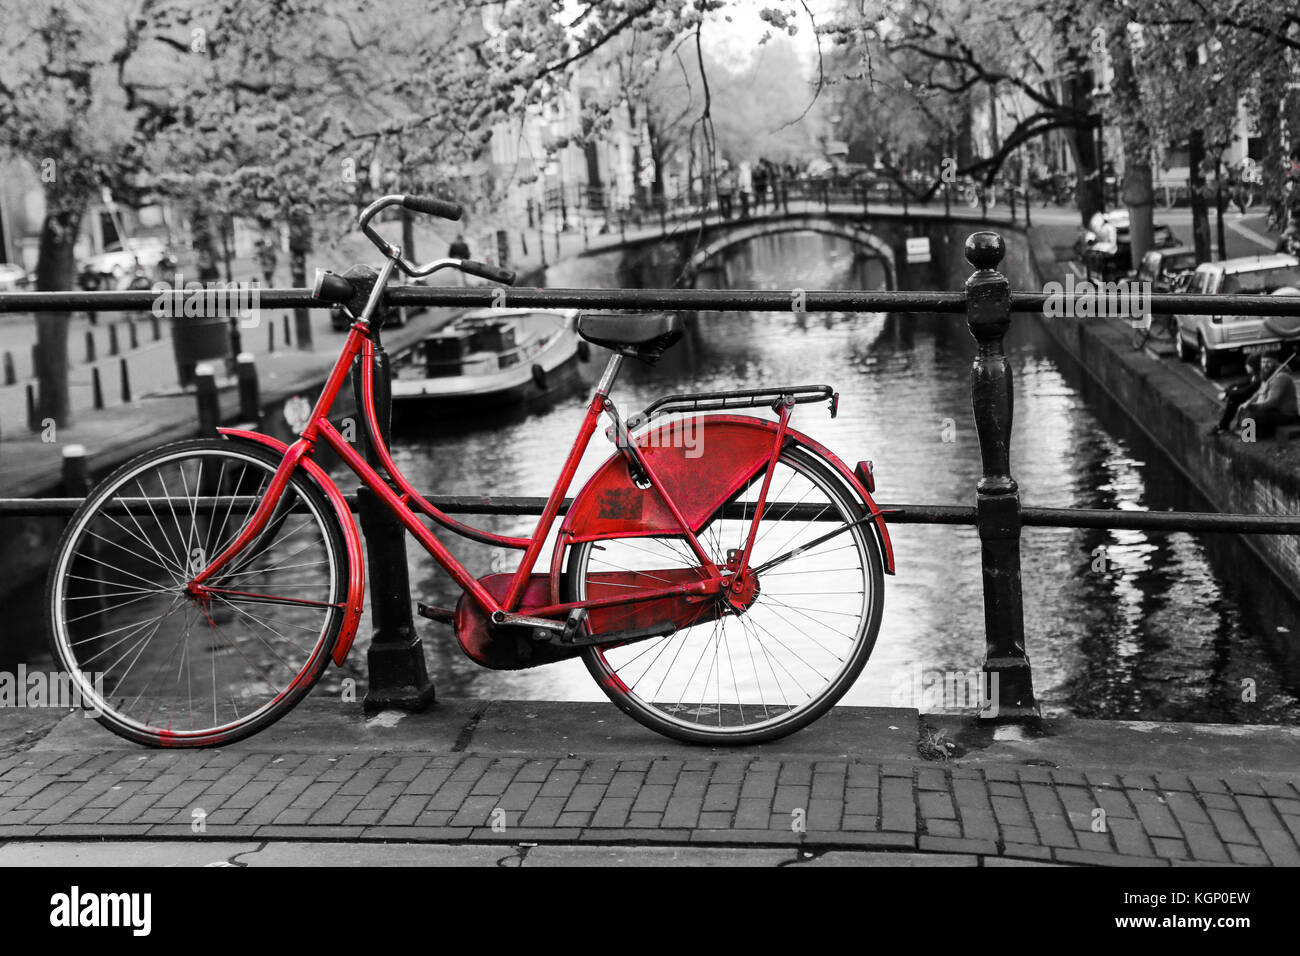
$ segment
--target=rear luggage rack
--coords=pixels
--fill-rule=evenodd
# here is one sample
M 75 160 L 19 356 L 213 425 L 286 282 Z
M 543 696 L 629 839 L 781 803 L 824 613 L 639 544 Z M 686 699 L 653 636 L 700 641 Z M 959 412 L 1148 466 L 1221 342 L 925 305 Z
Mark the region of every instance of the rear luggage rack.
M 829 385 L 805 385 L 780 388 L 772 388 L 675 394 L 660 398 L 627 420 L 626 425 L 629 429 L 635 429 L 659 416 L 668 414 L 770 406 L 788 397 L 796 404 L 830 401 L 833 418 L 837 410 L 837 393 Z

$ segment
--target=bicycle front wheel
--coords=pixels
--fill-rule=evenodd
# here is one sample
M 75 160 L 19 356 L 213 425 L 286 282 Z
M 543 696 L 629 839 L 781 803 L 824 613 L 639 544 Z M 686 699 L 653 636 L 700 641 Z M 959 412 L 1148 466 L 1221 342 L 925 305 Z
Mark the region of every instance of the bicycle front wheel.
M 773 740 L 806 726 L 833 706 L 858 677 L 874 646 L 882 614 L 883 562 L 874 533 L 860 523 L 861 507 L 827 465 L 807 451 L 791 448 L 781 452 L 748 567 L 757 571 L 746 587 L 745 606 L 738 610 L 724 602 L 702 607 L 694 623 L 664 637 L 586 648 L 584 658 L 590 672 L 613 703 L 646 726 L 668 736 L 693 743 L 737 745 Z M 594 600 L 706 577 L 693 551 L 679 534 L 659 537 L 613 538 L 573 546 L 566 569 L 567 601 Z M 715 564 L 726 566 L 729 554 L 744 548 L 762 481 L 756 480 L 728 503 L 698 537 Z M 632 620 L 641 605 L 629 604 L 615 612 L 601 611 L 604 632 L 619 629 L 619 613 Z
M 267 527 L 206 584 L 207 591 L 197 598 L 186 589 L 191 578 L 238 538 L 268 489 L 281 457 L 254 445 L 213 439 L 181 442 L 147 453 L 121 467 L 92 491 L 66 528 L 49 577 L 47 602 L 53 647 L 83 701 L 109 729 L 133 741 L 156 746 L 200 746 L 233 742 L 275 722 L 307 693 L 325 667 L 341 627 L 346 596 L 347 560 L 340 523 L 324 493 L 302 469 L 295 470 Z

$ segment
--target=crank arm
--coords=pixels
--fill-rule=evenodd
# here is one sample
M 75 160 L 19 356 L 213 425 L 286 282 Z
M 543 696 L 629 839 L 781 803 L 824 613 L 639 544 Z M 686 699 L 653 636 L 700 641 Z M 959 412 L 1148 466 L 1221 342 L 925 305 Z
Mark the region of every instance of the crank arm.
M 499 626 L 516 626 L 538 628 L 550 631 L 563 632 L 565 628 L 565 622 L 519 614 L 499 610 L 491 615 L 492 623 Z

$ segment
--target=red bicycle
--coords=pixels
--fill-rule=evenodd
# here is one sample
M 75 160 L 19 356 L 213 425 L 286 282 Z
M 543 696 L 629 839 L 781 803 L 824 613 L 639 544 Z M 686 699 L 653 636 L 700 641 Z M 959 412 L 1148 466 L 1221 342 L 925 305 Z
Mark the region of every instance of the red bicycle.
M 252 431 L 220 429 L 220 437 L 174 443 L 137 457 L 100 482 L 73 516 L 54 558 L 47 594 L 53 645 L 88 706 L 112 731 L 140 743 L 167 747 L 213 745 L 241 739 L 273 723 L 305 696 L 330 661 L 344 662 L 362 615 L 365 566 L 360 538 L 347 501 L 312 453 L 328 445 L 464 591 L 455 609 L 419 608 L 427 616 L 450 622 L 465 653 L 488 668 L 521 668 L 581 656 L 603 691 L 625 712 L 656 731 L 688 742 L 738 744 L 768 740 L 800 729 L 830 708 L 856 679 L 874 646 L 882 613 L 883 574 L 894 569 L 885 517 L 873 501 L 870 462 L 852 468 L 788 424 L 796 404 L 827 401 L 834 416 L 839 396 L 827 385 L 670 395 L 624 420 L 609 394 L 627 356 L 652 364 L 682 335 L 679 315 L 582 314 L 578 333 L 612 353 L 535 530 L 529 538 L 500 535 L 465 525 L 432 506 L 400 472 L 379 435 L 372 368 L 384 289 L 397 269 L 413 278 L 449 268 L 509 283 L 514 276 L 479 262 L 443 258 L 417 267 L 377 233 L 370 220 L 391 205 L 456 220 L 460 207 L 440 200 L 400 195 L 380 198 L 361 214 L 359 226 L 384 254 L 383 267 L 317 274 L 315 297 L 344 306 L 354 318 L 345 345 L 300 436 L 292 445 Z M 425 519 L 466 539 L 523 552 L 516 571 L 475 578 L 425 524 Z M 358 357 L 364 422 L 380 467 L 371 467 L 327 418 Z M 582 456 L 604 414 L 617 449 L 574 497 L 555 536 L 549 566 L 535 572 Z M 765 406 L 774 410 L 775 421 L 725 412 Z

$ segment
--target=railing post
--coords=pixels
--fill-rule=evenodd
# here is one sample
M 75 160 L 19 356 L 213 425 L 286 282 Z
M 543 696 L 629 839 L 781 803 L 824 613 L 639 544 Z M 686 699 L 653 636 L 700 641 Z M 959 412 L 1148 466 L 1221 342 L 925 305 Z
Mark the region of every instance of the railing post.
M 362 706 L 367 714 L 390 708 L 408 711 L 422 711 L 435 700 L 435 687 L 429 678 L 422 642 L 414 627 L 404 526 L 364 485 L 358 487 L 358 513 L 366 544 L 372 630 L 372 639 L 367 655 L 368 687 Z M 373 359 L 374 399 L 382 442 L 389 443 L 391 427 L 391 372 L 389 358 L 381 343 L 376 340 Z M 362 413 L 361 357 L 356 358 L 352 371 L 358 416 Z M 373 468 L 380 465 L 367 433 L 364 455 Z
M 977 525 L 981 541 L 986 637 L 986 654 L 983 667 L 992 709 L 982 715 L 1004 721 L 1036 718 L 1038 713 L 1033 691 L 1030 666 L 1025 650 L 1020 560 L 1021 509 L 1017 484 L 1010 474 L 1009 449 L 1013 415 L 1012 375 L 1002 344 L 1010 323 L 1010 295 L 1008 279 L 996 270 L 1005 253 L 1005 242 L 996 232 L 976 232 L 965 243 L 966 260 L 977 270 L 965 281 L 968 326 L 979 347 L 972 369 L 972 395 L 973 413 L 981 451 L 983 474 L 977 485 Z
M 38 411 L 38 404 L 36 390 L 34 384 L 30 382 L 26 384 L 25 392 L 26 394 L 26 406 L 28 426 L 28 430 L 34 433 L 42 430 L 41 421 Z
M 260 402 L 258 376 L 254 355 L 247 352 L 240 352 L 236 358 L 236 374 L 240 403 L 240 419 L 245 422 L 258 422 L 260 418 Z
M 215 369 L 209 362 L 196 364 L 194 373 L 198 428 L 199 433 L 204 437 L 212 437 L 221 422 L 219 395 L 215 377 Z
M 87 496 L 91 485 L 85 446 L 80 444 L 69 444 L 63 448 L 61 468 L 62 491 L 65 496 L 74 498 Z

